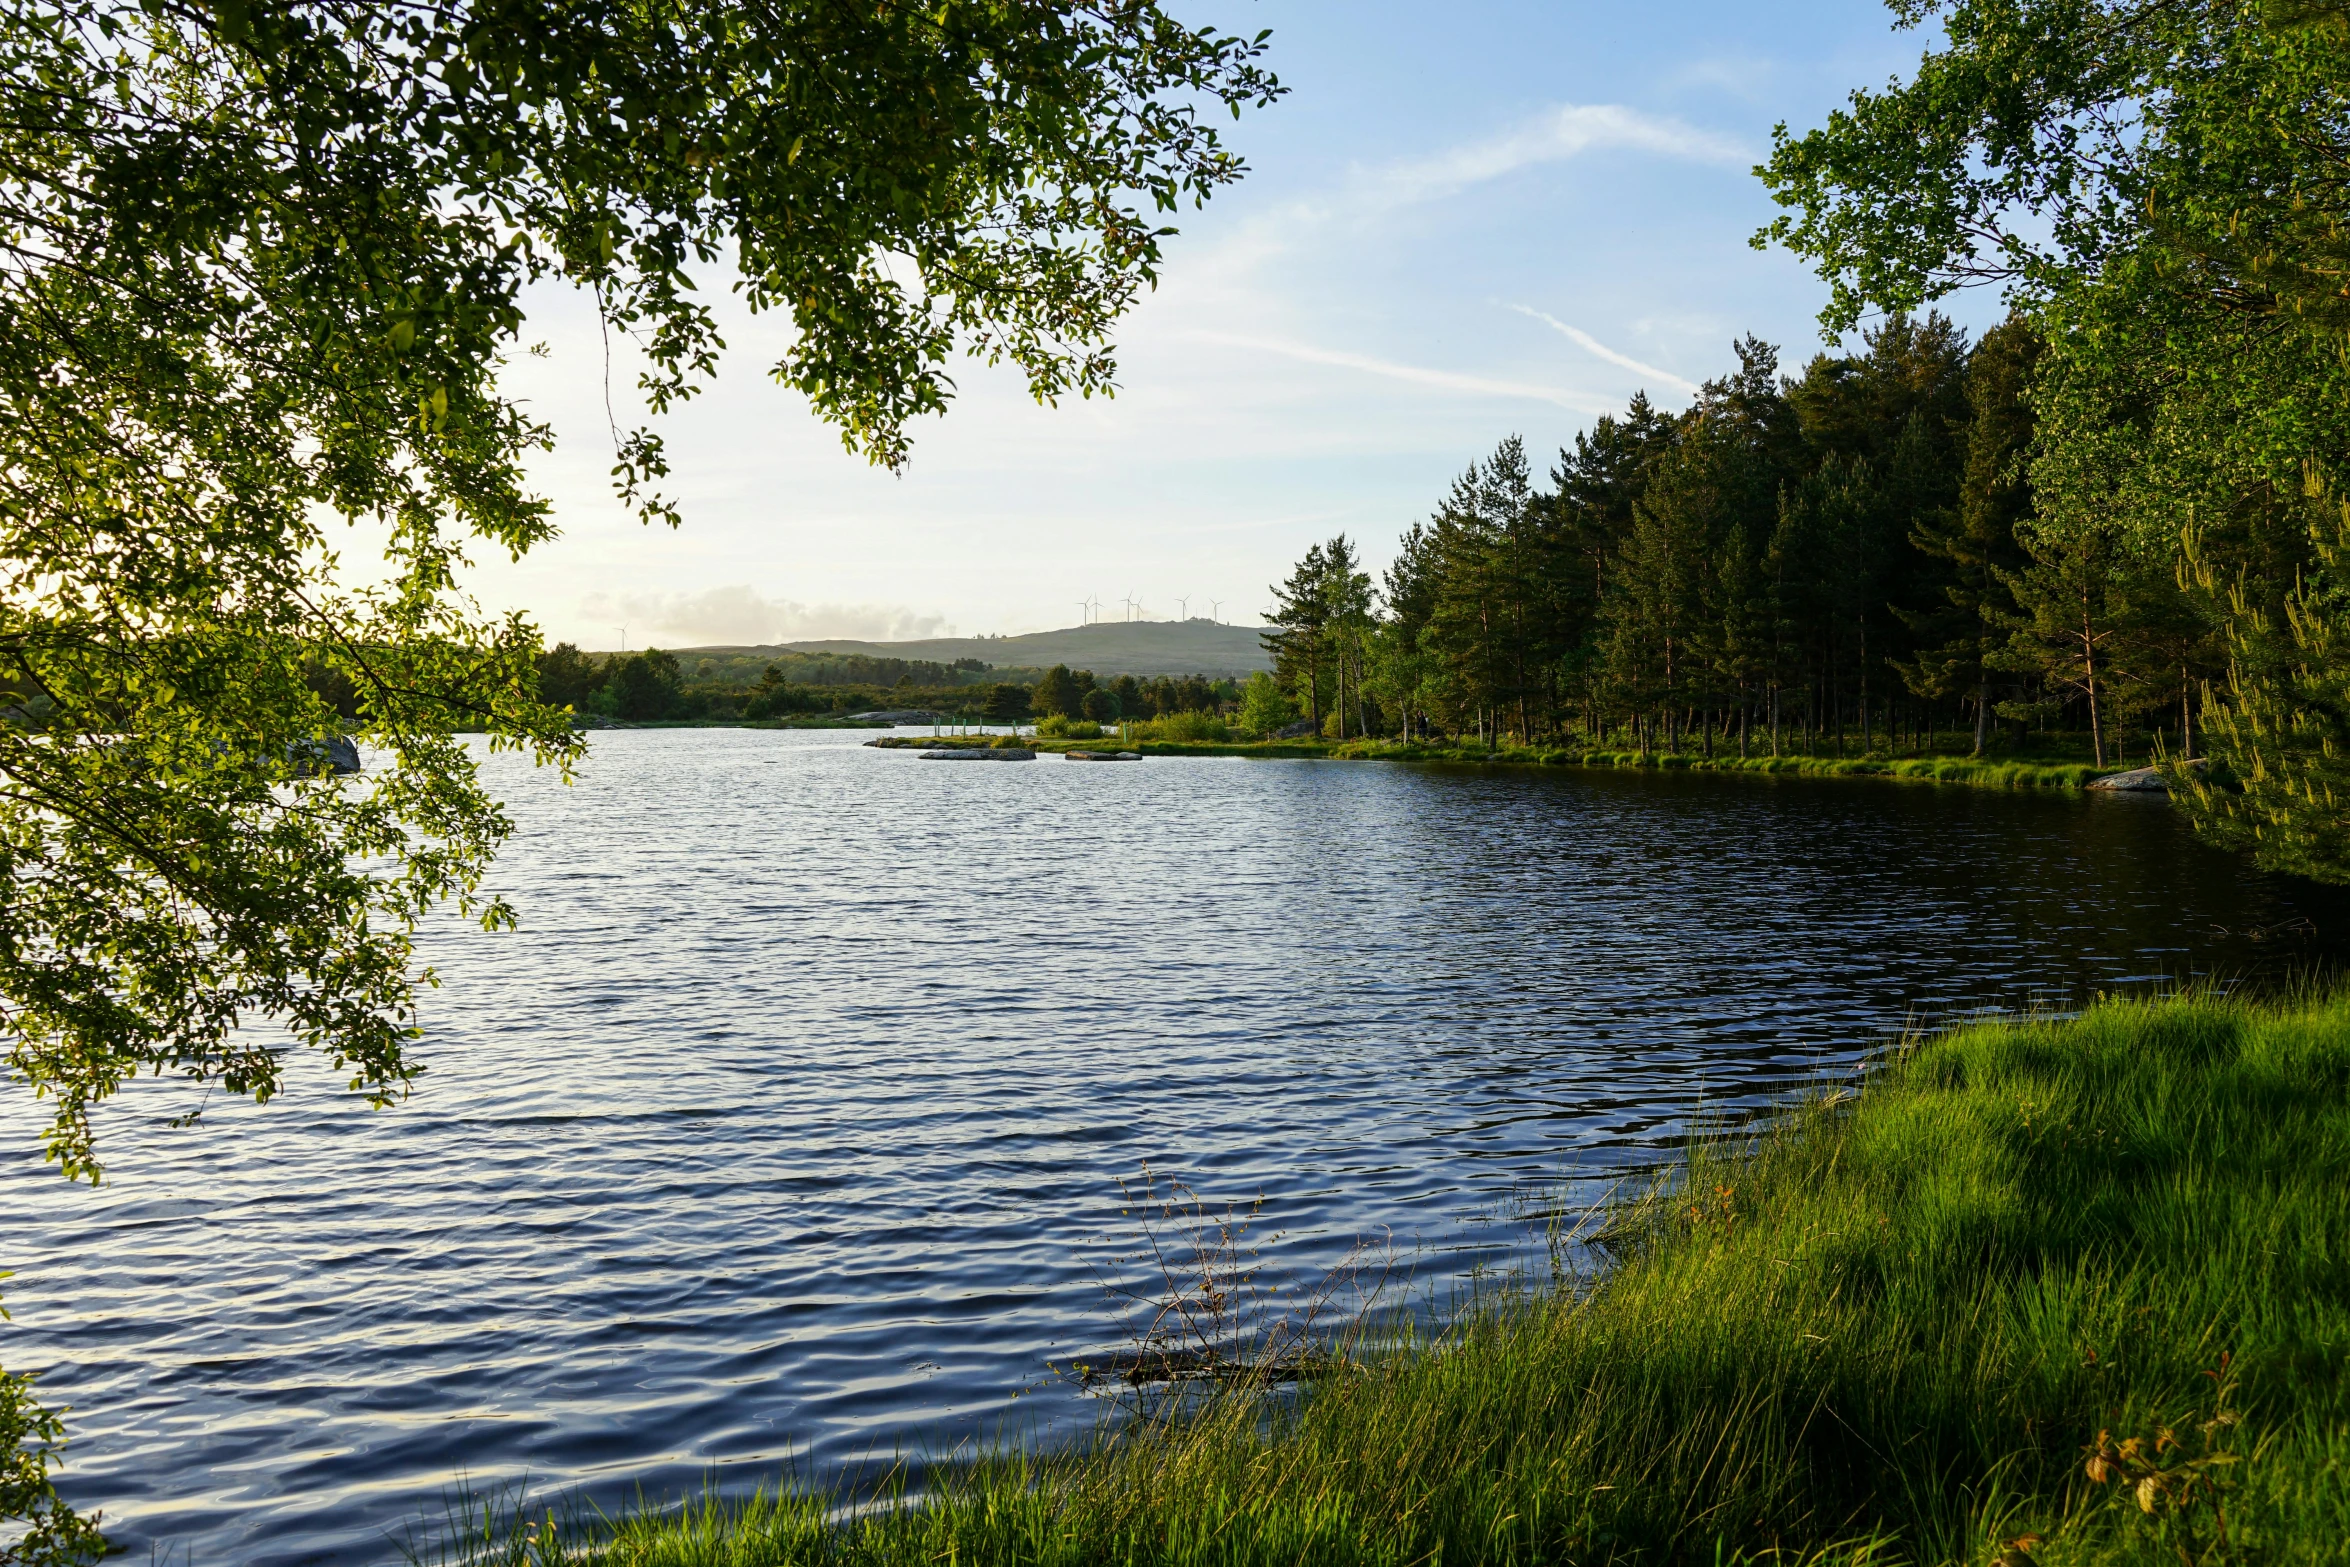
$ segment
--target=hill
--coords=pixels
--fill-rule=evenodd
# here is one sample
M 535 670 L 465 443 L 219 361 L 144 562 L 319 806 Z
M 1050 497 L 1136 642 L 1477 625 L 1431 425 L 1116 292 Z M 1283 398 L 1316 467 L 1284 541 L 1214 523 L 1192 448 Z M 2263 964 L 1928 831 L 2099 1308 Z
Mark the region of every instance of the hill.
M 1044 669 L 1060 663 L 1106 676 L 1206 675 L 1239 677 L 1271 666 L 1258 641 L 1263 628 L 1234 626 L 1197 618 L 1191 620 L 1103 623 L 1010 637 L 940 638 L 890 642 L 827 640 L 794 642 L 765 647 L 702 647 L 673 649 L 682 660 L 731 660 L 794 652 L 952 663 L 960 659 L 977 659 L 999 670 Z

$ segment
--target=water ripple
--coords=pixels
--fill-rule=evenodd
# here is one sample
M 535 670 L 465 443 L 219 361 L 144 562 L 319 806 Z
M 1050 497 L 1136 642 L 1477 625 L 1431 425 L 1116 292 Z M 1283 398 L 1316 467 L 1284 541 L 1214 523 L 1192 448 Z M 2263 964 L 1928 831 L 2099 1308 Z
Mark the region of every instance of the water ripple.
M 1162 758 L 1137 767 L 932 768 L 838 735 L 694 731 L 602 735 L 576 789 L 489 757 L 519 830 L 495 874 L 525 920 L 515 934 L 434 929 L 423 1087 L 405 1109 L 369 1115 L 313 1067 L 269 1108 L 215 1107 L 194 1133 L 161 1128 L 186 1095 L 145 1083 L 102 1117 L 116 1178 L 99 1193 L 65 1187 L 38 1164 L 30 1105 L 0 1107 L 0 1266 L 15 1267 L 6 1353 L 75 1407 L 67 1490 L 137 1553 L 196 1564 L 370 1561 L 451 1482 L 520 1479 L 608 1496 L 768 1478 L 788 1459 L 815 1472 L 1007 1430 L 1049 1433 L 1091 1414 L 1044 1366 L 1105 1339 L 1097 1265 L 1120 1233 L 1116 1181 L 1150 1163 L 1219 1196 L 1264 1197 L 1285 1265 L 1310 1269 L 1359 1235 L 1392 1230 L 1438 1273 L 1490 1266 L 1525 1239 L 1513 1201 L 1527 1181 L 1605 1177 L 1676 1141 L 1697 1109 L 1734 1113 L 1848 1061 L 1912 1019 L 2052 1001 L 2199 972 L 2254 973 L 2336 952 L 2340 901 L 2264 879 L 2193 843 L 2159 803 L 1841 782 Z M 2305 917 L 2321 934 L 2301 943 L 2249 939 Z

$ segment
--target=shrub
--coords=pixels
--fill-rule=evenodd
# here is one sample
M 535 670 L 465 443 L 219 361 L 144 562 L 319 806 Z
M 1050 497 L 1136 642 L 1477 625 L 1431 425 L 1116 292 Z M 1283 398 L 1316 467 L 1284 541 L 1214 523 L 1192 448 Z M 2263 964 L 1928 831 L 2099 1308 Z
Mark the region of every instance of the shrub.
M 1245 728 L 1268 735 L 1296 720 L 1298 708 L 1270 674 L 1261 671 L 1252 675 L 1243 689 L 1240 722 Z
M 1215 714 L 1195 711 L 1173 713 L 1135 725 L 1132 733 L 1136 739 L 1183 743 L 1223 743 L 1232 740 L 1232 727 Z

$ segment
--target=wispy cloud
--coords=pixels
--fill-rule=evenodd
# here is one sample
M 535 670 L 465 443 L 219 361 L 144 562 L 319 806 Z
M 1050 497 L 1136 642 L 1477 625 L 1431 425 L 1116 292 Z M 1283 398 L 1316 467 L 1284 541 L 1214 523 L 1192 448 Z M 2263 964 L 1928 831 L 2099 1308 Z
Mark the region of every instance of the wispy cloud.
M 1699 389 L 1697 385 L 1673 373 L 1640 361 L 1609 347 L 1583 331 L 1544 312 L 1522 304 L 1513 304 L 1510 308 L 1550 326 L 1590 353 L 1609 362 L 1636 372 L 1685 395 L 1695 396 Z
M 1612 402 L 1570 390 L 1398 363 L 1360 354 L 1273 339 L 1202 330 L 1191 335 L 1197 340 L 1220 343 L 1306 362 L 1348 369 L 1381 377 L 1475 395 L 1546 402 L 1581 413 L 1594 414 L 1614 411 Z
M 693 594 L 594 594 L 581 604 L 581 614 L 609 623 L 616 633 L 625 625 L 633 647 L 664 640 L 674 645 L 766 645 L 778 642 L 835 638 L 892 642 L 953 634 L 954 628 L 941 616 L 896 606 L 821 604 L 769 599 L 747 585 L 731 585 Z
M 1715 57 L 1690 61 L 1665 76 L 1664 86 L 1676 89 L 1712 89 L 1751 103 L 1764 102 L 1766 88 L 1783 73 L 1779 62 L 1766 58 L 1743 56 L 1739 57 Z
M 1432 199 L 1536 165 L 1564 161 L 1594 149 L 1622 147 L 1702 163 L 1737 165 L 1753 162 L 1752 153 L 1734 139 L 1693 127 L 1678 119 L 1652 115 L 1623 106 L 1561 104 L 1545 110 L 1502 135 L 1459 146 L 1429 157 L 1403 161 L 1367 172 L 1361 179 L 1366 195 L 1393 205 Z

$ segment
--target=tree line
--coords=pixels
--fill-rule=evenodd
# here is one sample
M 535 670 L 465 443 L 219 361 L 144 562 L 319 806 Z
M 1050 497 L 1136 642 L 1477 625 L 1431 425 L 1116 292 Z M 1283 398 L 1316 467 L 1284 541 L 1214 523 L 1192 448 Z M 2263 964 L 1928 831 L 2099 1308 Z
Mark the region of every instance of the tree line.
M 1235 685 L 1202 675 L 1098 678 L 1093 672 L 1056 665 L 1033 681 L 974 679 L 992 672 L 979 660 L 938 663 L 852 656 L 771 660 L 753 682 L 730 678 L 732 671 L 704 658 L 690 671 L 675 653 L 658 649 L 598 656 L 561 642 L 538 657 L 536 695 L 540 703 L 589 715 L 632 721 L 689 720 L 759 720 L 889 709 L 936 711 L 1004 725 L 1055 716 L 1108 722 L 1155 718 L 1183 712 L 1219 712 L 1238 699 Z M 837 678 L 842 668 L 860 667 L 875 678 L 857 682 Z
M 1642 395 L 1577 438 L 1539 482 L 1517 436 L 1467 468 L 1427 519 L 1408 528 L 1377 588 L 1346 536 L 1313 546 L 1275 593 L 1266 643 L 1284 685 L 1323 732 L 1617 742 L 1652 750 L 1862 752 L 1954 739 L 1974 753 L 2024 746 L 2051 729 L 2078 733 L 2099 764 L 2145 751 L 2155 733 L 2178 755 L 2196 746 L 2193 690 L 2225 666 L 2223 642 L 2208 609 L 2163 552 L 2121 549 L 2104 531 L 2069 526 L 2036 503 L 2034 382 L 2044 343 L 2030 321 L 2015 317 L 1973 342 L 1945 317 L 1896 315 L 1864 334 L 1858 352 L 1817 354 L 1797 376 L 1780 375 L 1776 350 L 1751 338 L 1736 344 L 1737 367 L 1704 385 L 1684 412 L 1666 413 Z

